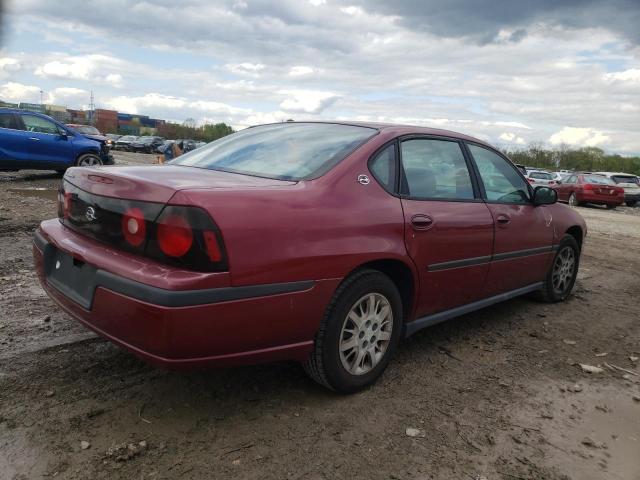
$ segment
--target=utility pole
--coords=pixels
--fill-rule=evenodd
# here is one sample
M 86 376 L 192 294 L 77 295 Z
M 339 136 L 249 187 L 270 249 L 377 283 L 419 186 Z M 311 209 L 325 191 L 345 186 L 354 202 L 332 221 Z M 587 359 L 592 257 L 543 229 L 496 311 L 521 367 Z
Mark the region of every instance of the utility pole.
M 95 123 L 95 117 L 94 98 L 93 92 L 91 89 L 90 94 L 90 124 L 93 126 Z
M 43 103 L 43 91 L 41 88 L 40 93 L 40 105 L 44 104 Z

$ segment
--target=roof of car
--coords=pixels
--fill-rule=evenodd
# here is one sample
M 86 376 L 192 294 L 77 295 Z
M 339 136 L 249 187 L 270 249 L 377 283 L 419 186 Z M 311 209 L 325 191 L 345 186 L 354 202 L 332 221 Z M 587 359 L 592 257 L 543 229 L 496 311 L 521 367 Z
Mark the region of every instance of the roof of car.
M 316 121 L 282 122 L 285 123 L 309 123 L 332 124 L 357 126 L 376 129 L 380 131 L 391 132 L 397 135 L 406 135 L 417 134 L 449 137 L 453 138 L 466 140 L 495 148 L 485 141 L 465 134 L 443 129 L 419 126 L 399 124 L 361 121 Z
M 637 175 L 627 173 L 619 172 L 593 172 L 593 174 L 608 176 L 622 176 L 637 177 Z

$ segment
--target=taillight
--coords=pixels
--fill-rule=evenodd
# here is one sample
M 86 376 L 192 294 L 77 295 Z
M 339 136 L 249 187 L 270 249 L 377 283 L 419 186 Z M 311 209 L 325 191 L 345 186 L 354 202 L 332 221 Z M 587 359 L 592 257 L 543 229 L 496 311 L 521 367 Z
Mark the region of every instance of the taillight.
M 155 234 L 149 234 L 147 246 L 145 253 L 149 256 L 164 262 L 189 269 L 203 271 L 227 271 L 227 262 L 221 234 L 214 222 L 204 210 L 196 207 L 166 205 L 155 222 Z
M 587 183 L 582 185 L 583 190 L 591 191 L 594 190 L 594 185 L 592 184 Z
M 160 248 L 163 253 L 171 257 L 182 257 L 190 250 L 193 243 L 193 235 L 192 228 L 184 217 L 177 215 L 168 215 L 160 220 L 157 226 L 157 237 Z
M 185 269 L 208 272 L 228 271 L 228 263 L 222 236 L 217 226 L 207 212 L 197 207 L 166 205 L 160 203 L 132 200 L 103 196 L 84 191 L 65 180 L 58 194 L 58 216 L 64 225 L 83 234 L 125 250 L 154 259 L 162 263 L 174 265 Z
M 122 217 L 121 223 L 122 233 L 127 243 L 134 247 L 139 247 L 146 240 L 146 223 L 142 209 L 134 207 L 126 210 Z

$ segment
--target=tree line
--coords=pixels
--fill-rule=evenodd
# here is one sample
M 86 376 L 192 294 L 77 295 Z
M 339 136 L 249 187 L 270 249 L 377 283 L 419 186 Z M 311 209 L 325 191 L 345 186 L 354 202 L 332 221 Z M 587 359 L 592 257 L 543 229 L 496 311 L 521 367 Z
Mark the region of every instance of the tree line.
M 180 124 L 167 122 L 157 127 L 157 135 L 167 138 L 174 139 L 192 139 L 198 141 L 210 142 L 235 132 L 231 126 L 224 123 L 210 124 L 205 124 L 199 127 L 187 122 Z
M 576 149 L 571 149 L 564 144 L 555 149 L 548 149 L 541 143 L 533 143 L 522 149 L 503 149 L 502 151 L 515 163 L 548 170 L 555 170 L 564 169 L 578 171 L 602 171 L 621 172 L 640 175 L 640 156 L 630 157 L 625 157 L 615 154 L 607 154 L 602 149 L 595 147 L 587 147 Z

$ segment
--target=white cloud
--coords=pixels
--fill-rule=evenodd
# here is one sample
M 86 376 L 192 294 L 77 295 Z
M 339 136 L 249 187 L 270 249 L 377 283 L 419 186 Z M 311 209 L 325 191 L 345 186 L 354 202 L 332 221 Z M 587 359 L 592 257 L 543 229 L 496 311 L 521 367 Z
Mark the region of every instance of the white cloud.
M 136 97 L 124 96 L 120 96 L 109 98 L 105 102 L 109 107 L 124 113 L 144 113 L 145 109 L 159 108 L 176 110 L 185 107 L 187 103 L 186 99 L 155 93 L 150 93 L 143 96 Z
M 317 7 L 318 6 L 324 5 L 326 4 L 326 0 L 308 0 L 310 4 Z
M 237 75 L 241 75 L 258 76 L 258 72 L 259 72 L 265 69 L 265 64 L 244 62 L 245 63 L 231 64 L 226 64 L 225 67 L 227 70 Z
M 281 90 L 277 93 L 288 96 L 280 104 L 280 108 L 285 111 L 291 112 L 315 114 L 319 114 L 338 99 L 340 95 L 330 92 L 295 89 L 293 90 Z
M 640 84 L 640 68 L 633 68 L 624 71 L 616 72 L 609 73 L 605 74 L 605 79 L 609 81 L 619 81 L 623 82 L 636 83 Z
M 555 133 L 549 138 L 549 142 L 554 145 L 565 144 L 572 146 L 584 146 L 593 147 L 608 143 L 609 143 L 612 138 L 600 131 L 590 128 L 563 127 L 560 131 Z
M 500 134 L 499 139 L 507 142 L 512 143 L 519 145 L 523 145 L 526 143 L 525 142 L 524 138 L 520 137 L 515 134 L 511 132 L 502 132 L 504 133 Z
M 289 72 L 289 76 L 299 76 L 308 75 L 314 72 L 314 68 L 307 66 L 292 66 Z
M 345 7 L 341 7 L 339 10 L 348 15 L 352 15 L 353 16 L 363 14 L 364 12 L 362 8 L 357 6 L 349 6 Z
M 8 78 L 9 77 L 17 72 L 21 69 L 21 65 L 17 59 L 8 57 L 0 57 L 0 79 Z
M 30 102 L 32 103 L 39 102 L 40 98 L 40 89 L 38 86 L 26 85 L 14 82 L 8 82 L 0 86 L 0 97 L 2 100 L 16 102 Z

